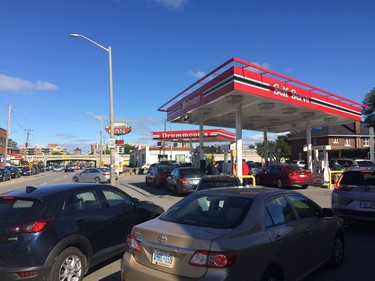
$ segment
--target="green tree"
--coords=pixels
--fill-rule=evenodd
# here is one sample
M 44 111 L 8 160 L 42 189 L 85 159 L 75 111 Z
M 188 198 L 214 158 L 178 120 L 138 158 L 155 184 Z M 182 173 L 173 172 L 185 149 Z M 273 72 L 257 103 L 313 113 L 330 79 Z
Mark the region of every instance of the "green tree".
M 363 102 L 362 103 L 370 108 L 363 108 L 362 111 L 363 120 L 361 123 L 361 125 L 368 127 L 375 127 L 375 86 L 371 91 L 367 93 Z
M 278 136 L 278 138 L 274 141 L 268 141 L 267 145 L 269 149 L 276 151 L 276 150 L 280 150 L 280 158 L 289 159 L 291 156 L 291 148 L 287 141 L 287 136 Z M 265 156 L 264 155 L 264 144 L 263 142 L 261 143 L 256 143 L 256 153 L 261 157 Z

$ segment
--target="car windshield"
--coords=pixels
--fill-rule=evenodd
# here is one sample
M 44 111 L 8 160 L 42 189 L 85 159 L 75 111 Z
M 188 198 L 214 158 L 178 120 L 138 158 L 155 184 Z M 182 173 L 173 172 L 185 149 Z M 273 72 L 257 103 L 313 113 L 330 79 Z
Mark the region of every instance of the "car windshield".
M 241 224 L 249 209 L 253 201 L 253 200 L 249 198 L 220 195 L 195 194 L 187 197 L 180 201 L 159 217 L 162 220 L 182 224 L 194 225 L 203 227 L 218 228 L 232 229 Z
M 37 200 L 28 199 L 22 198 L 17 198 L 6 196 L 0 196 L 0 221 L 11 221 L 23 218 L 27 219 L 28 218 L 38 217 L 44 209 L 45 205 L 41 202 Z

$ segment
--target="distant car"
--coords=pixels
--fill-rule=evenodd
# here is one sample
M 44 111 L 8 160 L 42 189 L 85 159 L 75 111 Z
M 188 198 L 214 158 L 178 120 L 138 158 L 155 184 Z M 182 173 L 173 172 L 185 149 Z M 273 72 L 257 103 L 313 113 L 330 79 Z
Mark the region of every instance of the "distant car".
M 145 182 L 146 186 L 153 185 L 158 187 L 165 186 L 167 182 L 167 178 L 171 173 L 173 169 L 171 166 L 161 165 L 157 165 L 150 169 L 149 171 L 146 175 L 145 178 Z
M 6 181 L 11 179 L 11 173 L 8 169 L 4 168 L 0 168 L 0 181 Z
M 322 208 L 305 196 L 296 191 L 257 187 L 255 188 L 223 188 L 200 191 L 189 195 L 178 202 L 157 218 L 134 226 L 132 232 L 127 238 L 129 249 L 125 252 L 121 261 L 121 281 L 173 280 L 199 280 L 216 281 L 243 280 L 266 281 L 290 281 L 301 280 L 313 271 L 325 264 L 335 267 L 342 265 L 344 254 L 344 237 L 343 220 L 333 215 L 332 209 Z
M 105 168 L 91 168 L 83 171 L 74 175 L 72 179 L 74 183 L 75 182 L 83 182 L 108 183 L 110 180 L 110 170 Z
M 28 166 L 25 166 L 21 167 L 21 172 L 22 176 L 31 176 L 35 174 L 35 170 L 31 168 L 28 167 Z
M 240 180 L 236 176 L 221 174 L 219 175 L 204 175 L 197 184 L 196 191 L 215 188 L 225 187 L 229 187 L 240 186 L 242 185 Z
M 64 170 L 66 172 L 75 172 L 75 169 L 73 165 L 67 165 Z
M 375 168 L 360 168 L 347 168 L 338 179 L 334 185 L 334 188 L 332 192 L 332 207 L 335 214 L 349 221 L 352 220 L 370 220 L 375 221 Z
M 11 177 L 14 178 L 19 178 L 21 175 L 21 171 L 18 167 L 12 166 L 5 166 L 4 168 L 8 170 L 11 174 Z
M 306 161 L 304 160 L 292 160 L 292 161 L 288 163 L 291 165 L 296 165 L 300 167 L 301 168 L 305 169 L 306 167 Z
M 64 170 L 64 166 L 62 165 L 54 165 L 53 167 L 53 171 L 56 172 L 60 172 Z
M 263 170 L 256 175 L 256 184 L 266 186 L 275 186 L 279 188 L 289 187 L 294 186 L 300 186 L 305 190 L 309 185 L 313 184 L 313 176 L 311 172 L 296 165 L 286 164 L 275 164 L 277 165 L 272 165 Z
M 91 268 L 101 262 L 124 252 L 126 248 L 126 236 L 131 230 L 134 225 L 156 217 L 163 212 L 163 208 L 150 202 L 140 201 L 136 198 L 131 197 L 120 189 L 109 185 L 87 184 L 70 184 L 31 186 L 0 195 L 0 280 L 36 280 L 51 280 L 55 281 L 82 280 L 85 273 Z
M 171 190 L 178 195 L 181 194 L 194 192 L 199 181 L 204 174 L 202 170 L 198 168 L 184 167 L 179 167 L 172 170 L 170 175 L 167 179 L 167 188 Z
M 373 161 L 366 159 L 357 159 L 345 158 L 342 158 L 338 159 L 333 159 L 344 168 L 353 167 L 375 167 L 375 163 Z

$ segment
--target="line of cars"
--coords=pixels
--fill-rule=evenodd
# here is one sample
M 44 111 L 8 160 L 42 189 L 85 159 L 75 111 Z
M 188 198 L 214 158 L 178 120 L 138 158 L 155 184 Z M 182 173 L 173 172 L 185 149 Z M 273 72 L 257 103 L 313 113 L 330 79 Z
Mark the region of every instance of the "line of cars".
M 22 176 L 29 176 L 33 175 L 38 174 L 45 171 L 45 169 L 44 165 L 34 165 L 30 167 L 28 166 L 14 166 L 8 165 L 10 166 L 5 166 L 0 168 L 0 181 L 5 181 L 9 180 L 13 178 L 18 178 Z

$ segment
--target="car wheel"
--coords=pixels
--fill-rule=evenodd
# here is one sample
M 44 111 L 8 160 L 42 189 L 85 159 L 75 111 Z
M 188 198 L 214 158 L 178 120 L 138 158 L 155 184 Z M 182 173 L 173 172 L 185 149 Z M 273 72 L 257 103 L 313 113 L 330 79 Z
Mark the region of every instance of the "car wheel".
M 73 180 L 73 182 L 79 182 L 79 178 L 78 177 L 74 177 Z
M 100 183 L 101 182 L 99 177 L 96 177 L 95 179 L 95 183 Z
M 341 234 L 337 234 L 334 240 L 331 251 L 331 256 L 329 261 L 329 265 L 332 267 L 338 267 L 343 263 L 344 253 L 344 240 L 342 235 Z
M 302 189 L 307 189 L 308 187 L 308 185 L 302 185 Z
M 283 280 L 282 277 L 279 276 L 281 275 L 276 269 L 270 268 L 263 274 L 261 281 L 281 281 Z
M 86 261 L 85 257 L 80 250 L 74 247 L 69 247 L 60 253 L 57 257 L 52 267 L 48 280 L 51 281 L 62 281 L 69 280 L 82 281 L 84 276 Z
M 277 187 L 281 189 L 284 187 L 283 184 L 282 179 L 278 179 L 276 183 Z

